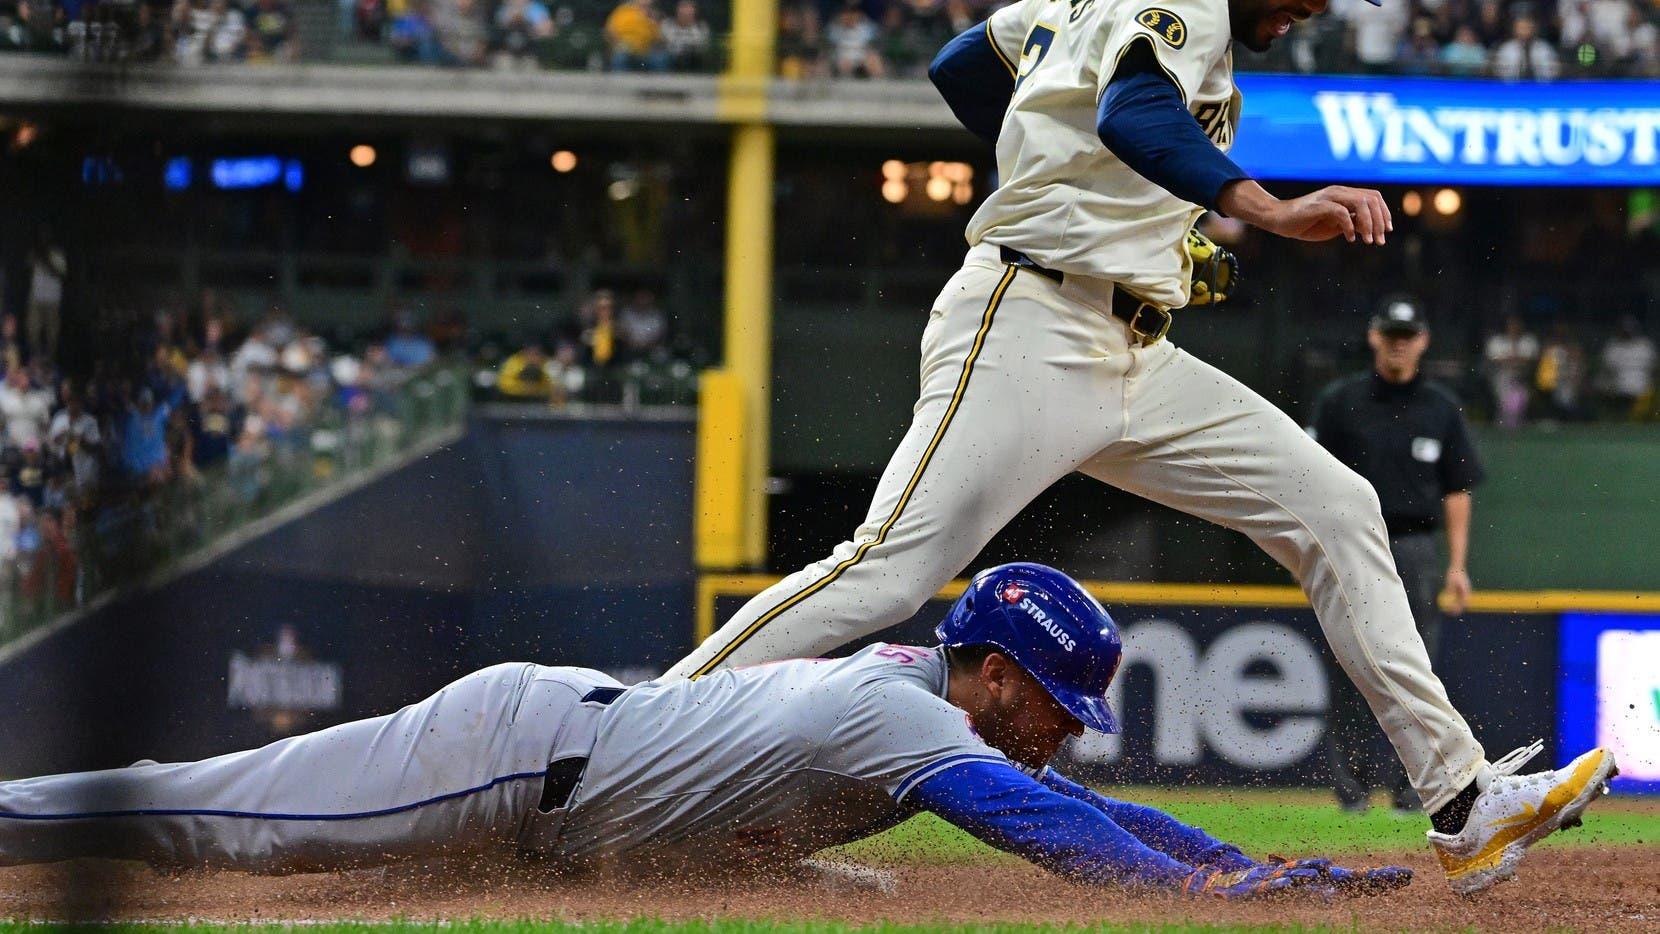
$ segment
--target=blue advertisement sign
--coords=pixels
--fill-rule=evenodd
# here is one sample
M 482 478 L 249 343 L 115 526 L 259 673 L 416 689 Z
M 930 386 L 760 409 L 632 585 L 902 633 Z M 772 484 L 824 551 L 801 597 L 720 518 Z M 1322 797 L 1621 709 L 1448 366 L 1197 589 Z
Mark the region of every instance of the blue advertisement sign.
M 1616 792 L 1660 793 L 1660 614 L 1564 613 L 1559 625 L 1558 765 L 1597 745 L 1613 751 L 1622 772 L 1611 784 Z
M 1257 177 L 1284 180 L 1501 185 L 1660 186 L 1660 81 L 1507 82 L 1429 78 L 1305 76 L 1242 74 L 1236 78 L 1244 100 L 1233 158 Z

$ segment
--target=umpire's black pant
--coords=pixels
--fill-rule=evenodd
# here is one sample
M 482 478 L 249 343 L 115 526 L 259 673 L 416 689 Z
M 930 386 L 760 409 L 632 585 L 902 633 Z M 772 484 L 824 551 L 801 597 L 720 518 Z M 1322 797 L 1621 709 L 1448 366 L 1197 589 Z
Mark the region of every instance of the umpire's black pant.
M 1419 807 L 1419 802 L 1395 754 L 1389 746 L 1365 702 L 1344 673 L 1328 660 L 1331 684 L 1327 740 L 1327 759 L 1338 801 L 1348 806 L 1365 802 L 1372 788 L 1381 786 L 1390 790 L 1396 807 Z M 1411 612 L 1432 664 L 1439 664 L 1441 621 L 1437 600 L 1442 581 L 1441 562 L 1437 547 L 1438 532 L 1426 531 L 1390 536 L 1390 547 L 1411 608 Z

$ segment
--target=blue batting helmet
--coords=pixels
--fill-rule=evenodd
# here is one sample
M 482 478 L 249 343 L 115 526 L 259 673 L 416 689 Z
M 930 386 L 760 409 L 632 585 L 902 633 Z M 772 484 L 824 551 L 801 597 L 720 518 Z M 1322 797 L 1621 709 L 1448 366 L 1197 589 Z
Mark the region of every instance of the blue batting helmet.
M 1104 697 L 1122 659 L 1122 642 L 1116 626 L 1107 611 L 1071 577 L 1055 569 L 1035 563 L 1011 563 L 979 572 L 935 632 L 945 647 L 991 645 L 1008 656 L 1041 684 L 1058 703 L 1090 729 L 1105 733 L 1119 733 L 1119 725 Z

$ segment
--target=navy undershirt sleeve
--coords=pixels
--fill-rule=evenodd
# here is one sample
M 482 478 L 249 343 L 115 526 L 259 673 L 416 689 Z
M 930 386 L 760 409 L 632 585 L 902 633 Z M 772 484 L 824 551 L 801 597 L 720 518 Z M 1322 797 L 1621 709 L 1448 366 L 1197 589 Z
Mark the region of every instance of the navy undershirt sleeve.
M 1157 64 L 1154 53 L 1140 40 L 1124 56 L 1099 101 L 1097 131 L 1104 144 L 1131 169 L 1179 198 L 1215 211 L 1222 188 L 1231 181 L 1249 178 L 1248 174 L 1213 144 L 1185 106 L 1180 90 Z
M 1200 828 L 1185 824 L 1155 808 L 1109 798 L 1070 780 L 1050 769 L 1044 769 L 1038 780 L 1052 790 L 1090 805 L 1149 847 L 1184 863 L 1230 871 L 1250 868 L 1254 862 L 1235 846 L 1216 839 Z
M 1195 868 L 1149 847 L 1094 805 L 1050 789 L 1007 763 L 971 759 L 944 769 L 919 782 L 905 797 L 905 803 L 931 811 L 991 846 L 1020 856 L 1044 868 L 1075 881 L 1097 884 L 1136 884 L 1177 887 Z
M 986 141 L 995 144 L 1013 91 L 1015 80 L 1013 71 L 991 40 L 986 22 L 968 28 L 945 45 L 929 65 L 928 76 L 962 125 Z

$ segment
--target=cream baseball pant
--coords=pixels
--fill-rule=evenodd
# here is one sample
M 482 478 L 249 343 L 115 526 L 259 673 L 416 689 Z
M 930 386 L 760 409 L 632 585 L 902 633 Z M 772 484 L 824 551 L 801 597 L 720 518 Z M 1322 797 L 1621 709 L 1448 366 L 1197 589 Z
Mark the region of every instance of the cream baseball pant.
M 1335 655 L 1387 733 L 1427 810 L 1434 811 L 1474 779 L 1485 755 L 1433 672 L 1392 559 L 1376 494 L 1367 482 L 1320 447 L 1287 415 L 1230 376 L 1164 341 L 1141 347 L 1109 312 L 1112 284 L 1069 275 L 1063 283 L 999 261 L 996 246 L 974 247 L 938 297 L 921 342 L 921 391 L 909 429 L 881 478 L 865 522 L 827 557 L 790 575 L 751 600 L 669 674 L 692 677 L 724 666 L 817 655 L 908 618 L 973 559 L 992 536 L 1043 490 L 1073 471 L 1246 534 L 1297 578 L 1309 598 Z

